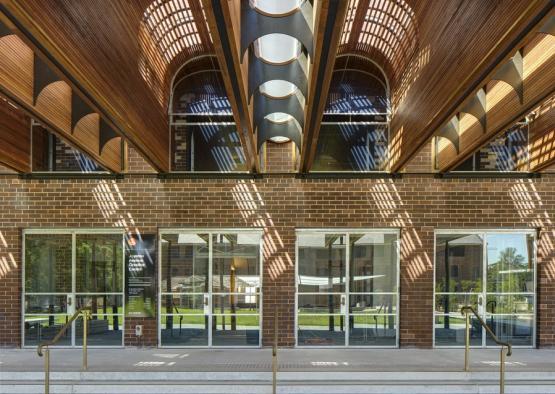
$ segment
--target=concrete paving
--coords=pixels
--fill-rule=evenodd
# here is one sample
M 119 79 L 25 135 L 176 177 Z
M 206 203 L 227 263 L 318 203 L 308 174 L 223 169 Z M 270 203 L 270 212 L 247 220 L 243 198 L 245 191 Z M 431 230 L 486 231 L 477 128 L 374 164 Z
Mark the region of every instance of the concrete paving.
M 464 350 L 460 349 L 281 349 L 277 352 L 280 372 L 397 372 L 461 372 L 463 368 Z M 89 372 L 271 372 L 271 349 L 165 349 L 151 348 L 101 349 L 89 348 Z M 508 358 L 506 365 L 507 372 L 552 372 L 555 380 L 555 349 L 514 349 L 513 356 Z M 10 372 L 42 372 L 44 359 L 38 356 L 35 349 L 0 349 L 0 371 L 5 375 Z M 51 349 L 51 370 L 58 372 L 77 372 L 81 370 L 82 354 L 81 349 Z M 499 349 L 471 349 L 471 371 L 493 372 L 499 370 Z

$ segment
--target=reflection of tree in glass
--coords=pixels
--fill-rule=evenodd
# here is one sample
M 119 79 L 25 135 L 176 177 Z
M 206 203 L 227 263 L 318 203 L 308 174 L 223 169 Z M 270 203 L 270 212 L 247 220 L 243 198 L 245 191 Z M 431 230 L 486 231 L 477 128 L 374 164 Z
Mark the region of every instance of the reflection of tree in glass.
M 530 271 L 527 266 L 527 262 L 525 257 L 518 253 L 516 248 L 512 247 L 507 247 L 499 253 L 498 259 L 496 262 L 488 264 L 488 271 L 487 275 L 488 285 L 488 290 L 498 292 L 517 292 L 526 291 L 525 286 L 526 277 Z

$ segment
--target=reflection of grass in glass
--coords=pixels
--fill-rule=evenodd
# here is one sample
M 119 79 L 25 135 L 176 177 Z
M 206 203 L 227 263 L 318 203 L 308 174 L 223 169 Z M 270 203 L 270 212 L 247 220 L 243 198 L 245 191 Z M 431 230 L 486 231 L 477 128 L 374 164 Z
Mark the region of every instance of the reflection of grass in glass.
M 205 319 L 205 315 L 201 314 L 197 315 L 173 315 L 173 328 L 179 328 L 179 324 L 182 316 L 183 317 L 182 322 L 183 326 L 190 324 L 198 325 L 203 326 L 207 320 Z M 250 315 L 245 316 L 236 316 L 236 326 L 248 326 L 259 327 L 259 320 L 258 315 Z M 213 320 L 217 321 L 218 327 L 220 327 L 222 323 L 222 317 L 219 315 L 214 315 Z M 231 315 L 225 315 L 225 319 L 226 327 L 231 324 Z M 165 327 L 166 321 L 169 316 L 161 316 L 161 323 L 164 328 Z M 195 311 L 192 310 L 188 310 L 187 314 Z M 240 315 L 240 313 L 236 313 L 236 315 Z
M 360 324 L 366 324 L 373 325 L 377 323 L 381 328 L 385 324 L 387 325 L 391 319 L 395 322 L 395 316 L 375 315 L 352 315 L 351 318 L 355 325 Z M 299 326 L 308 326 L 329 327 L 330 315 L 298 315 L 298 322 Z M 337 327 L 340 323 L 341 319 L 341 315 L 334 315 L 334 325 Z

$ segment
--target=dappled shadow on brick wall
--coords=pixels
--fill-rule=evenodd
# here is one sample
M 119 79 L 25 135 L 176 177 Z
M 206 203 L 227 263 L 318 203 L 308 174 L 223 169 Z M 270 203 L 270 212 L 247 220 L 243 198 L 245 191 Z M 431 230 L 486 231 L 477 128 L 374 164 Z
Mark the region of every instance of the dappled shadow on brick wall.
M 6 240 L 2 231 L 0 231 L 0 279 L 4 278 L 12 271 L 17 269 L 18 266 L 15 260 L 13 253 L 8 251 L 8 244 Z
M 543 272 L 548 281 L 555 281 L 555 230 L 553 230 L 553 222 L 548 208 L 542 199 L 534 181 L 527 179 L 525 180 L 517 180 L 513 186 L 509 189 L 509 195 L 522 222 L 528 226 L 541 229 L 540 238 L 538 242 L 538 259 L 540 264 L 538 267 L 538 273 Z M 540 281 L 542 276 L 540 273 Z
M 99 209 L 107 224 L 113 227 L 125 229 L 126 235 L 126 241 L 133 234 L 134 234 L 141 238 L 141 234 L 132 215 L 127 209 L 127 204 L 115 180 L 100 180 L 93 189 L 93 196 L 97 204 Z
M 371 186 L 369 194 L 371 199 L 369 202 L 374 204 L 379 210 L 379 214 L 385 226 L 401 228 L 400 256 L 403 266 L 406 270 L 406 275 L 401 271 L 401 279 L 406 282 L 413 282 L 426 273 L 433 269 L 433 264 L 429 254 L 425 249 L 421 238 L 414 223 L 408 208 L 401 197 L 393 180 L 389 179 L 379 180 Z
M 264 229 L 263 255 L 264 259 L 264 263 L 268 270 L 270 278 L 274 280 L 280 277 L 283 273 L 294 265 L 293 260 L 288 252 L 282 253 L 279 251 L 284 249 L 285 245 L 260 193 L 254 181 L 250 180 L 249 181 L 241 180 L 232 188 L 232 195 L 245 224 L 248 226 L 260 227 Z

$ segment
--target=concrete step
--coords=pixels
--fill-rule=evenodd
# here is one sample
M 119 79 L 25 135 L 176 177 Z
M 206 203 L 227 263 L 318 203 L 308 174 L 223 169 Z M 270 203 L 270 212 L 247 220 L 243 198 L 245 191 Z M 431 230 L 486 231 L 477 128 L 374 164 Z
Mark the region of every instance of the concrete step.
M 279 372 L 277 393 L 286 394 L 488 394 L 499 393 L 498 381 L 499 375 L 493 372 L 288 372 Z M 107 394 L 263 394 L 272 392 L 271 381 L 271 373 L 267 372 L 52 372 L 51 377 L 50 393 Z M 510 394 L 555 394 L 555 374 L 551 372 L 508 372 L 505 393 Z M 0 394 L 29 394 L 44 393 L 43 374 L 36 372 L 0 372 Z

